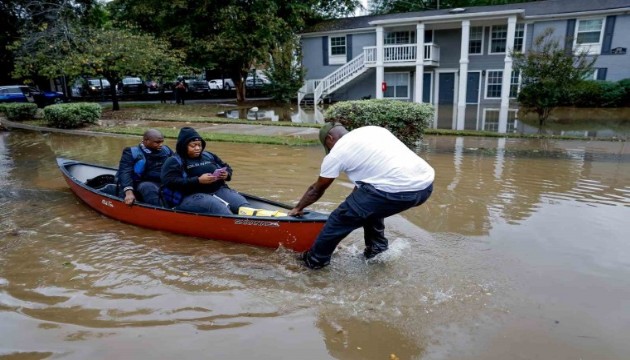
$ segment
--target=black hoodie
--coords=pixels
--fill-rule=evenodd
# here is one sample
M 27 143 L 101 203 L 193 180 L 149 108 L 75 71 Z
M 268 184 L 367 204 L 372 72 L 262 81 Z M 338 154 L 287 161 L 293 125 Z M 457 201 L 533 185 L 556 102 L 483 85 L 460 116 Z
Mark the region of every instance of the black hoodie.
M 171 157 L 164 163 L 161 173 L 161 180 L 163 185 L 177 191 L 180 191 L 186 195 L 199 192 L 210 193 L 217 191 L 220 187 L 225 186 L 225 181 L 217 181 L 211 184 L 205 185 L 199 183 L 198 177 L 206 173 L 213 173 L 216 169 L 225 167 L 228 172 L 227 181 L 231 180 L 232 170 L 230 166 L 224 162 L 216 155 L 205 150 L 206 144 L 205 140 L 191 127 L 183 127 L 180 131 L 176 146 L 176 152 L 178 156 Z M 188 144 L 192 141 L 201 141 L 202 145 L 202 155 L 196 158 L 192 158 L 188 157 Z

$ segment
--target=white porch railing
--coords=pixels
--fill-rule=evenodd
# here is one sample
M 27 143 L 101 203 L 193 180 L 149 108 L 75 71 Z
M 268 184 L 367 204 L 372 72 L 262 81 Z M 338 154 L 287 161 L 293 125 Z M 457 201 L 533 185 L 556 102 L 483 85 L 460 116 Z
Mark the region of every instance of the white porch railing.
M 387 45 L 383 47 L 384 53 L 384 64 L 392 63 L 411 62 L 415 62 L 417 55 L 417 44 L 403 44 L 401 45 Z M 439 46 L 432 43 L 428 43 L 424 45 L 423 60 L 425 65 L 438 65 L 440 60 L 440 55 Z M 376 46 L 371 46 L 369 47 L 364 47 L 364 54 L 366 65 L 376 65 Z
M 301 102 L 307 94 L 311 94 L 315 92 L 314 91 L 320 80 L 306 80 L 305 84 L 298 90 L 298 104 L 302 103 Z
M 314 90 L 314 104 L 318 104 L 324 93 L 330 93 L 347 83 L 365 71 L 366 71 L 364 56 L 364 54 L 361 54 L 353 59 L 330 74 L 320 81 L 316 86 Z

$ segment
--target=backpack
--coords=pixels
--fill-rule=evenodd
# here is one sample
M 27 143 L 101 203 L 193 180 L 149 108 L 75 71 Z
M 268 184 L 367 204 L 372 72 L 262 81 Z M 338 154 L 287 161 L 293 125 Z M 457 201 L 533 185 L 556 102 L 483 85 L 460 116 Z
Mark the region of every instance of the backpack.
M 142 177 L 142 175 L 145 169 L 146 163 L 146 158 L 143 151 L 141 150 L 139 146 L 135 146 L 131 148 L 132 156 L 134 160 L 134 170 L 132 175 L 133 181 L 139 181 Z M 163 144 L 163 149 L 164 147 L 171 156 L 174 152 L 167 146 Z

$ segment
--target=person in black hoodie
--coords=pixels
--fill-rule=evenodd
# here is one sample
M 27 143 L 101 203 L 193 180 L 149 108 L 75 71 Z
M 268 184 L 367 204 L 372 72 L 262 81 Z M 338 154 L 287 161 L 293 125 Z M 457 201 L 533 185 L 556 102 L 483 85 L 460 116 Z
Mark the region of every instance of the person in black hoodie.
M 181 210 L 204 213 L 223 214 L 236 214 L 241 206 L 249 206 L 247 200 L 241 195 L 227 186 L 226 181 L 230 181 L 232 176 L 232 170 L 230 166 L 213 153 L 205 151 L 206 142 L 192 127 L 183 127 L 179 133 L 176 148 L 176 154 L 165 161 L 161 171 L 161 178 L 163 185 L 163 196 L 168 205 Z

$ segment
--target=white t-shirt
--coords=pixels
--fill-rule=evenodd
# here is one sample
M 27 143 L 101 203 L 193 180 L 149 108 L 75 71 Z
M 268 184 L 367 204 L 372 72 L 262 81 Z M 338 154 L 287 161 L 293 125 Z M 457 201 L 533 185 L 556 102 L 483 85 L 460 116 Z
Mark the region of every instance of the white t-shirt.
M 423 190 L 433 183 L 435 173 L 433 168 L 385 128 L 374 126 L 367 126 L 353 130 L 339 139 L 330 152 L 324 159 L 321 166 L 320 177 L 337 178 L 341 172 L 345 172 L 349 178 L 355 185 L 359 182 L 367 183 L 373 185 L 376 189 L 392 193 Z

